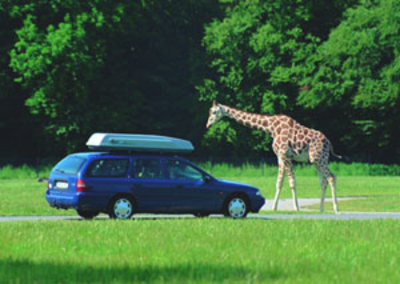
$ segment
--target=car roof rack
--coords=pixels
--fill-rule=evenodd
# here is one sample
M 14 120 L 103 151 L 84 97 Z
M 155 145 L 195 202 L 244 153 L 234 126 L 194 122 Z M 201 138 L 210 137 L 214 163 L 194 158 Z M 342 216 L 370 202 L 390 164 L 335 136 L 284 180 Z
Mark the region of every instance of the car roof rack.
M 177 154 L 184 153 L 189 153 L 193 151 L 194 147 L 190 141 L 166 136 L 136 134 L 104 133 L 93 133 L 86 144 L 91 150 L 101 151 L 122 152 L 127 152 L 131 153 L 135 152 L 158 153 L 173 153 Z

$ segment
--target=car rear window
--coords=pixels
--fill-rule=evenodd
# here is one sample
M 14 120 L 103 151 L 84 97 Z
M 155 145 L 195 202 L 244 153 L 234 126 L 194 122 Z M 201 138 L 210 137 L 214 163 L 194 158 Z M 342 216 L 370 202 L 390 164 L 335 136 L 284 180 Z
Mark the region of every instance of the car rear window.
M 93 161 L 86 172 L 86 176 L 91 177 L 123 177 L 127 175 L 127 172 L 129 164 L 129 160 L 127 159 L 101 159 Z
M 137 159 L 134 164 L 133 173 L 133 177 L 139 179 L 163 179 L 164 177 L 162 167 L 159 159 L 144 159 L 140 158 L 142 159 Z
M 55 167 L 55 171 L 62 173 L 69 174 L 74 174 L 78 173 L 79 170 L 86 160 L 85 158 L 74 156 L 68 156 L 59 162 Z

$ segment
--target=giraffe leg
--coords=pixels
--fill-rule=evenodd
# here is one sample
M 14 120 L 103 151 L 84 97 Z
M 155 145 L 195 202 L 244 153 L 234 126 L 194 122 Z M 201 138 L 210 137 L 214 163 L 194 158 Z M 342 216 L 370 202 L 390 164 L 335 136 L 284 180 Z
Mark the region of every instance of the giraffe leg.
M 317 171 L 320 179 L 321 191 L 321 197 L 320 210 L 321 214 L 324 210 L 324 202 L 326 191 L 327 184 L 328 182 L 327 180 L 320 169 L 319 169 L 317 165 Z
M 297 211 L 299 211 L 299 207 L 298 202 L 296 188 L 296 183 L 293 171 L 293 166 L 291 161 L 287 160 L 286 162 L 285 160 L 285 170 L 287 174 L 290 188 L 291 188 L 293 201 L 294 210 Z
M 330 186 L 332 191 L 333 207 L 334 212 L 337 214 L 339 213 L 339 209 L 336 194 L 336 178 L 329 169 L 328 165 L 330 150 L 329 140 L 325 139 L 320 141 L 316 141 L 310 148 L 310 161 L 316 164 L 319 171 L 322 175 L 323 179 L 321 180 L 321 184 L 322 192 L 320 209 L 323 210 L 323 203 L 325 196 L 326 186 L 326 182 L 328 182 Z
M 276 186 L 276 191 L 274 200 L 272 210 L 276 211 L 277 210 L 278 202 L 280 194 L 282 187 L 284 175 L 284 164 L 281 159 L 279 159 L 278 168 L 278 174 Z
M 339 212 L 339 208 L 336 193 L 336 175 L 335 177 L 332 173 L 330 178 L 328 178 L 328 181 L 331 187 L 332 192 L 333 208 L 335 213 L 338 214 Z
M 336 178 L 334 174 L 332 174 L 332 173 L 327 166 L 326 166 L 324 170 L 324 175 L 330 186 L 332 191 L 333 211 L 337 214 L 339 213 L 339 209 L 338 204 L 336 193 Z

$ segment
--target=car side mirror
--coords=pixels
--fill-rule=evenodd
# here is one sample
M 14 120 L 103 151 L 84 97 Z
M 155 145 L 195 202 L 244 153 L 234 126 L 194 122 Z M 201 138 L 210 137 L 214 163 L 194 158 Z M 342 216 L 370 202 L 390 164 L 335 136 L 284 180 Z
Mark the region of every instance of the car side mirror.
M 203 179 L 205 183 L 209 183 L 212 182 L 212 178 L 208 175 L 204 175 L 203 178 Z

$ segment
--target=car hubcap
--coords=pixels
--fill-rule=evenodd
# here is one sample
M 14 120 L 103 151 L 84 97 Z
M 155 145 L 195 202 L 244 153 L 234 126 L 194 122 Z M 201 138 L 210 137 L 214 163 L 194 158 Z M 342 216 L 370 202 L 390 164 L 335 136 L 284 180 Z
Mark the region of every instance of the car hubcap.
M 132 206 L 131 202 L 127 199 L 123 198 L 124 199 L 119 199 L 115 202 L 114 207 L 114 212 L 117 218 L 120 219 L 127 219 L 131 214 L 133 209 Z
M 242 199 L 238 198 L 235 198 L 231 200 L 228 206 L 229 215 L 235 218 L 240 218 L 244 216 L 246 212 L 246 205 L 244 201 Z

